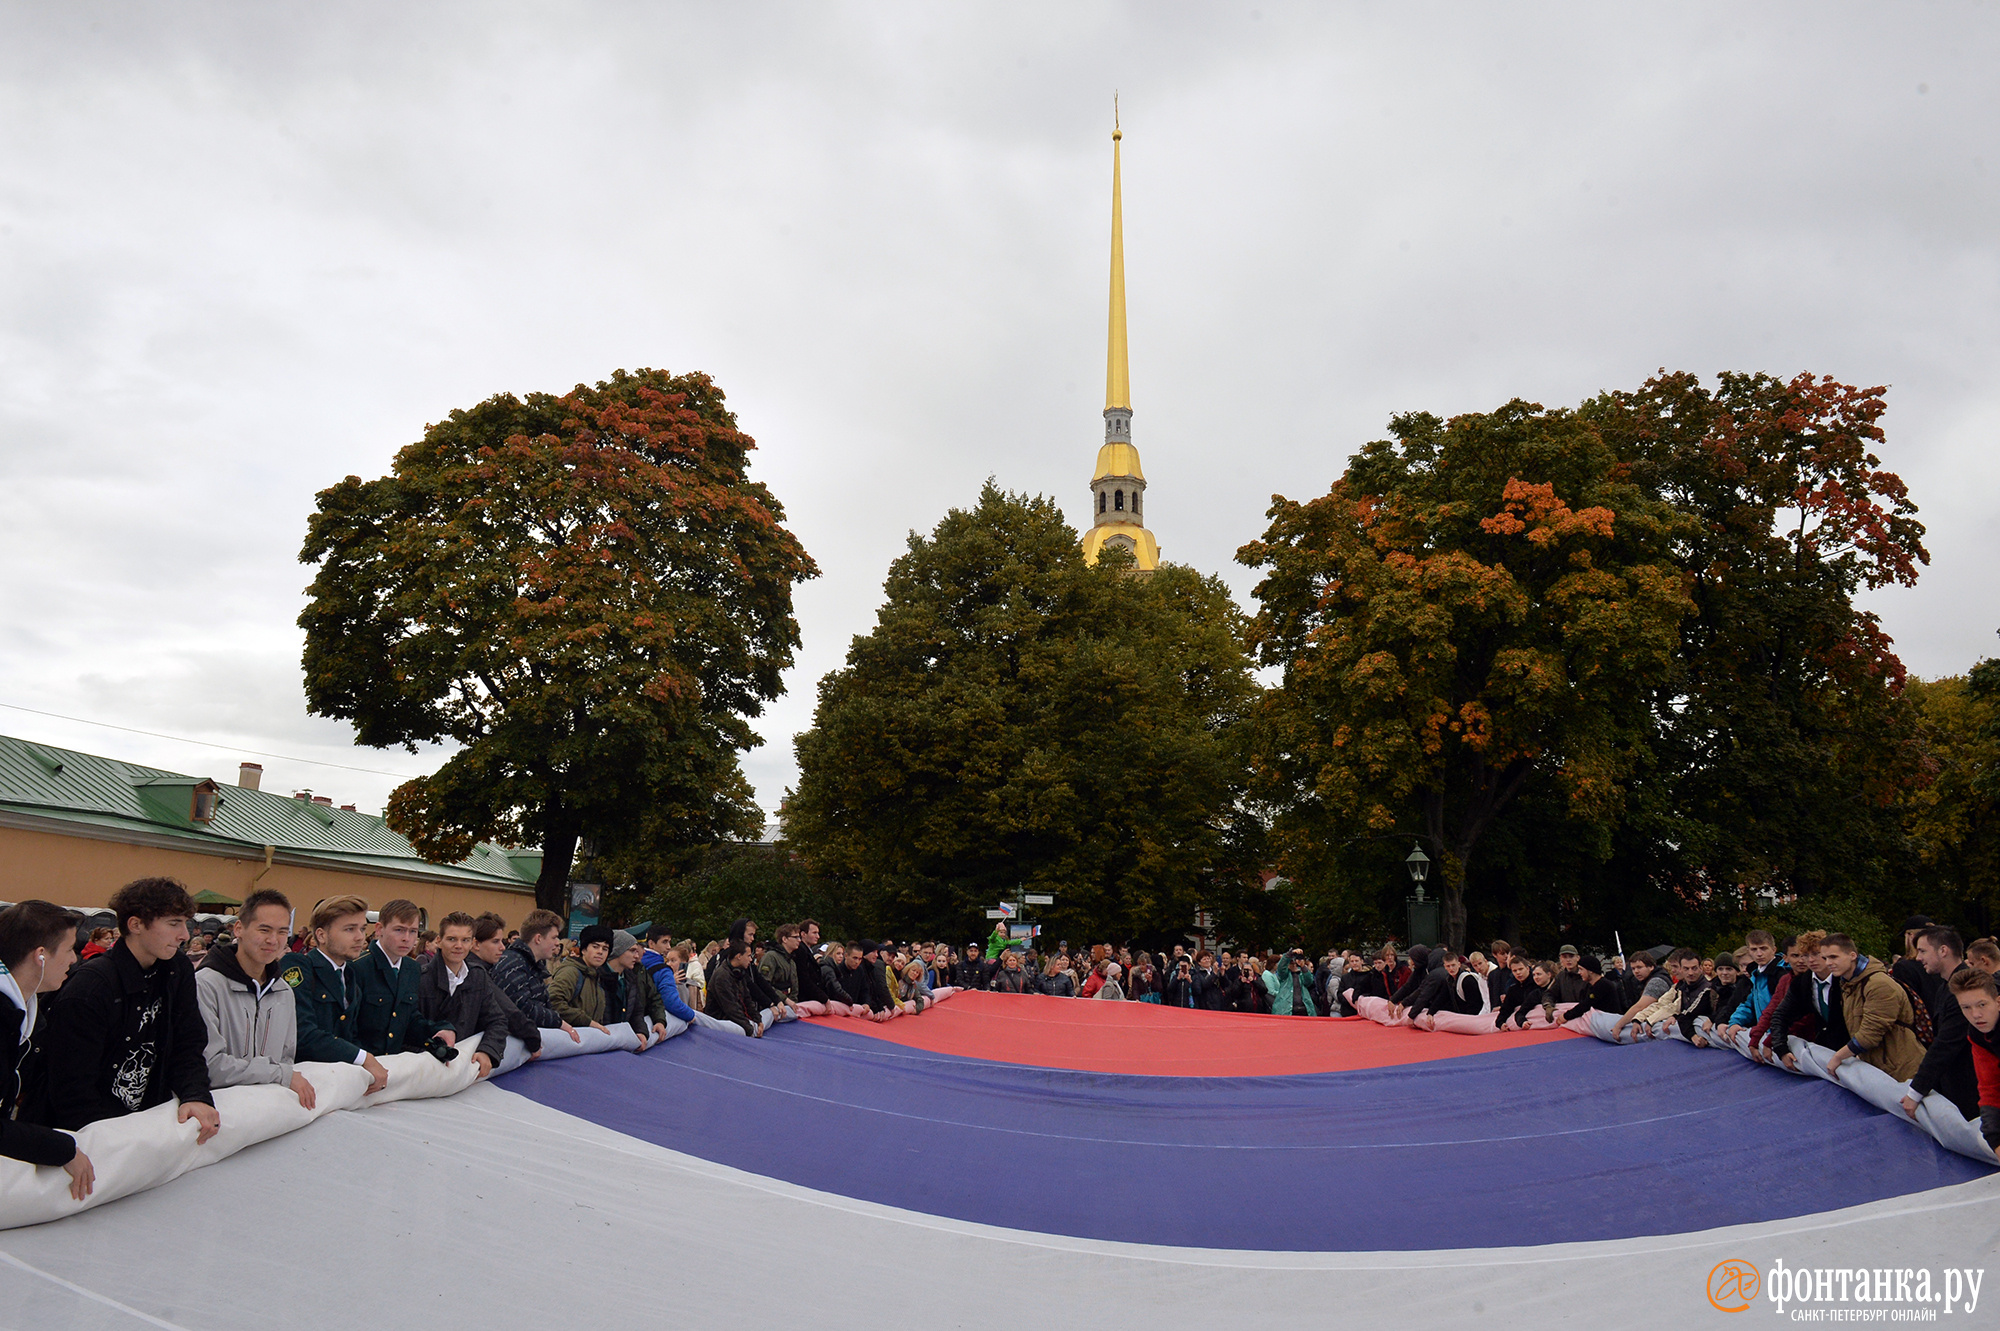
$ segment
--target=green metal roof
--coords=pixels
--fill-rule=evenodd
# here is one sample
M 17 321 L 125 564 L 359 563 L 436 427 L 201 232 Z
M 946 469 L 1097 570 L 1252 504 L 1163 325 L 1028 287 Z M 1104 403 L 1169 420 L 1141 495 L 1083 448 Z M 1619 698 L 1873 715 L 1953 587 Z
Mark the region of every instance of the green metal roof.
M 217 782 L 218 802 L 211 822 L 193 820 L 193 793 L 201 778 L 0 736 L 0 808 L 102 829 L 124 829 L 188 839 L 218 850 L 238 850 L 262 858 L 264 846 L 340 861 L 357 870 L 377 869 L 516 888 L 531 886 L 539 872 L 540 855 L 483 843 L 458 865 L 431 865 L 377 816 Z

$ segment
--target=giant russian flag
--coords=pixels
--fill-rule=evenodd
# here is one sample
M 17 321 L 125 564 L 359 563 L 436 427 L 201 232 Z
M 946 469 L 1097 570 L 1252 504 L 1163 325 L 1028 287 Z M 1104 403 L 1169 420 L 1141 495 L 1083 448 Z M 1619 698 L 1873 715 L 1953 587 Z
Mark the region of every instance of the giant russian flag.
M 0 1303 L 27 1326 L 537 1326 L 573 1320 L 784 1317 L 831 1327 L 909 1320 L 925 1325 L 1014 1327 L 1046 1316 L 1178 1326 L 1277 1315 L 1311 1324 L 1458 1311 L 1517 1323 L 1662 1325 L 1718 1315 L 1710 1276 L 1726 1263 L 1981 1268 L 2000 1242 L 2000 1183 L 1991 1167 L 1953 1152 L 1838 1086 L 1671 1042 L 1626 1049 L 1559 1030 L 1471 1038 L 1349 1021 L 1256 1017 L 1028 996 L 965 993 L 915 1019 L 799 1022 L 756 1041 L 693 1030 L 646 1052 L 538 1062 L 449 1096 L 330 1114 L 156 1188 L 71 1218 L 0 1234 Z

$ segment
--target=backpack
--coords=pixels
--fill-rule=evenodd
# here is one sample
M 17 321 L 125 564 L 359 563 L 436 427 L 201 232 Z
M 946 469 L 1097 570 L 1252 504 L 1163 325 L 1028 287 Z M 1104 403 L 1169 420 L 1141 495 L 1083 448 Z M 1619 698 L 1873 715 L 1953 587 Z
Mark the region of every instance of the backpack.
M 1928 1049 L 1934 1039 L 1934 1027 L 1924 999 L 1914 988 L 1892 973 L 1888 972 L 1904 991 L 1910 1003 L 1913 1015 L 1911 1025 L 1918 1040 Z

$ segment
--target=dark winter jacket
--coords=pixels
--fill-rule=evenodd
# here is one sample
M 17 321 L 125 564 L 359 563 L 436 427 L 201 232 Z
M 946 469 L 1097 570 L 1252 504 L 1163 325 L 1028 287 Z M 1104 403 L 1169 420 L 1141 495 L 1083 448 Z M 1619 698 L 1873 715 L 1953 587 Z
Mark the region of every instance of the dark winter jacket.
M 0 993 L 0 1157 L 24 1161 L 37 1166 L 64 1166 L 76 1156 L 75 1138 L 48 1126 L 17 1120 L 16 1115 L 24 1086 L 31 1081 L 39 1082 L 43 1065 L 38 1039 L 46 1030 L 46 1013 L 37 999 L 33 1026 L 23 1038 L 24 1011 L 9 994 Z
M 826 1001 L 832 1002 L 847 1003 L 846 992 L 840 977 L 844 967 L 833 962 L 829 953 L 818 960 L 818 970 L 822 987 L 826 995 Z
M 888 975 L 888 964 L 885 960 L 871 963 L 864 962 L 863 970 L 868 974 L 868 1004 L 872 1012 L 884 1012 L 899 1005 Z
M 1912 1091 L 1920 1098 L 1934 1090 L 1940 1092 L 1969 1119 L 1979 1110 L 1979 1089 L 1967 1038 L 1969 1027 L 1950 988 L 1950 978 L 1927 974 L 1927 987 L 1921 992 L 1933 1021 L 1933 1038 L 1911 1083 Z
M 1194 967 L 1184 979 L 1177 970 L 1169 972 L 1164 988 L 1164 1004 L 1168 1006 L 1191 1008 L 1205 1008 L 1207 1004 L 1205 1000 L 1210 981 L 1206 972 Z
M 1527 979 L 1518 981 L 1509 990 L 1500 1004 L 1495 1017 L 1496 1028 L 1501 1028 L 1510 1023 L 1524 1028 L 1529 1012 L 1543 1005 L 1547 996 L 1543 987 L 1535 983 L 1532 972 Z
M 801 942 L 797 951 L 792 954 L 797 980 L 797 992 L 801 1001 L 812 1002 L 842 1001 L 830 994 L 826 982 L 821 960 Z
M 984 989 L 989 982 L 991 971 L 983 959 L 975 955 L 967 954 L 959 959 L 953 966 L 953 982 L 957 988 L 976 990 Z
M 1393 1001 L 1407 1005 L 1407 1015 L 1412 1018 L 1428 1013 L 1458 1011 L 1454 995 L 1454 979 L 1441 968 L 1434 971 L 1427 971 L 1404 988 L 1409 992 L 1407 997 L 1400 997 Z
M 1642 997 L 1642 986 L 1636 975 L 1630 968 L 1618 972 L 1615 977 L 1607 976 L 1614 979 L 1618 992 L 1619 999 L 1617 1007 L 1621 1013 L 1632 1008 Z
M 1040 992 L 1049 996 L 1068 997 L 1076 997 L 1078 991 L 1074 975 L 1067 971 L 1052 971 L 1041 976 L 1038 982 Z
M 488 973 L 468 958 L 464 976 L 454 993 L 451 989 L 448 970 L 442 956 L 433 956 L 420 972 L 416 995 L 422 1027 L 430 1031 L 416 1047 L 443 1029 L 451 1029 L 459 1045 L 469 1054 L 482 1051 L 495 1064 L 504 1054 L 508 1030 L 507 1017 Z
M 48 1126 L 72 1130 L 100 1120 L 138 1112 L 175 1100 L 213 1104 L 205 1058 L 206 1032 L 196 994 L 193 962 L 179 954 L 142 969 L 122 938 L 108 951 L 74 968 L 52 1007 L 44 1051 L 48 1091 Z
M 1357 1000 L 1363 997 L 1389 998 L 1389 993 L 1383 973 L 1370 966 L 1348 971 L 1343 975 L 1337 987 L 1342 1015 L 1357 1015 L 1359 1010 Z
M 505 1015 L 508 1034 L 521 1040 L 531 1054 L 539 1051 L 542 1041 L 539 1027 L 500 989 L 491 966 L 475 954 L 468 956 L 468 965 L 477 967 L 487 976 L 490 989 Z
M 1423 989 L 1433 973 L 1427 968 L 1413 970 L 1400 986 L 1391 991 L 1389 998 L 1392 1004 L 1400 1005 L 1409 1005 Z
M 1620 1016 L 1630 1005 L 1621 1003 L 1623 995 L 1619 985 L 1611 977 L 1601 977 L 1592 983 L 1582 999 L 1557 1013 L 1557 1021 L 1573 1020 L 1591 1011 L 1606 1011 Z
M 493 968 L 493 978 L 499 988 L 537 1028 L 559 1029 L 563 1020 L 550 1001 L 548 990 L 549 972 L 545 963 L 535 959 L 526 940 L 521 939 L 510 945 Z
M 628 969 L 621 976 L 624 988 L 626 1019 L 643 1038 L 650 1039 L 655 1025 L 664 1026 L 667 1013 L 663 999 L 649 972 L 641 966 Z
M 1019 994 L 1033 992 L 1033 982 L 1025 969 L 1008 968 L 1004 964 L 991 976 L 990 989 L 995 992 Z
M 1731 1023 L 1733 1016 L 1749 1002 L 1754 992 L 1754 982 L 1748 974 L 1739 973 L 1737 979 L 1725 988 L 1716 980 L 1717 999 L 1715 1021 L 1718 1025 Z M 1743 1024 L 1755 1022 L 1753 1017 Z M 1768 993 L 1763 998 L 1768 1003 Z
M 1718 1020 L 1718 993 L 1712 981 L 1698 975 L 1694 980 L 1677 982 L 1674 987 L 1679 996 L 1679 1005 L 1676 1017 L 1682 1035 L 1690 1039 L 1696 1032 L 1695 1021 L 1700 1017 L 1708 1017 L 1711 1022 Z
M 842 961 L 832 969 L 830 979 L 835 1000 L 851 1006 L 868 1006 L 868 981 L 866 962 L 851 966 L 844 956 Z
M 760 1027 L 761 1010 L 747 1005 L 740 978 L 751 973 L 751 969 L 739 969 L 724 962 L 714 967 L 706 989 L 706 1011 L 711 1017 L 736 1024 L 748 1034 L 756 1034 Z
M 1220 1011 L 1223 1006 L 1223 994 L 1219 976 L 1213 970 L 1205 969 L 1197 965 L 1192 972 L 1197 1005 L 1208 1010 Z
M 1548 996 L 1559 1008 L 1580 1002 L 1590 990 L 1590 983 L 1579 970 L 1559 970 L 1549 986 Z

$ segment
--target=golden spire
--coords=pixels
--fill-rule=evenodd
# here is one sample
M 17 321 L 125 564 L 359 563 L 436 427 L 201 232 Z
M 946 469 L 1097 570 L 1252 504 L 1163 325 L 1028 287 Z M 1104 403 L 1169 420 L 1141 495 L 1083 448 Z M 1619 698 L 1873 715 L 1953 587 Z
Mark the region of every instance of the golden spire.
M 1122 236 L 1122 211 L 1120 177 L 1120 142 L 1123 133 L 1119 127 L 1116 97 L 1114 93 L 1114 150 L 1110 290 L 1106 410 L 1131 410 L 1127 345 L 1125 287 Z

